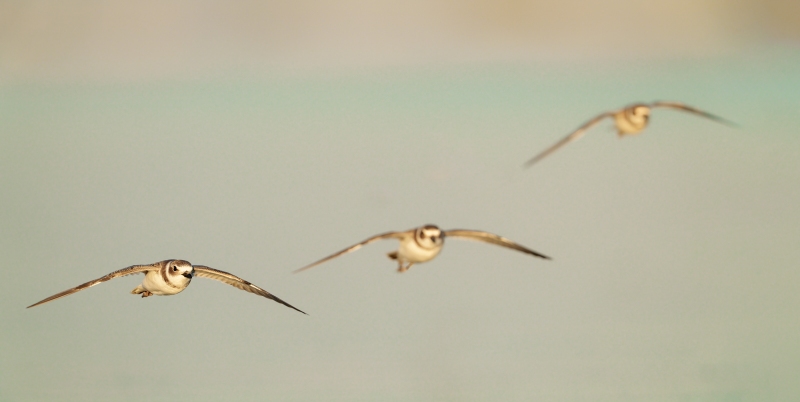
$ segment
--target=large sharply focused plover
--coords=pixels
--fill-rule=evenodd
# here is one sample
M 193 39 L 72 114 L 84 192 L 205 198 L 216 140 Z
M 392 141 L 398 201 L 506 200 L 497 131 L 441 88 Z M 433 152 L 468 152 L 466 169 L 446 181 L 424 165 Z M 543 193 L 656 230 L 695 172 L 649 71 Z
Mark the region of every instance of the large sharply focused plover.
M 135 265 L 116 271 L 97 279 L 85 283 L 49 297 L 30 306 L 28 308 L 43 304 L 80 291 L 115 278 L 141 273 L 146 274 L 142 283 L 132 290 L 131 294 L 141 294 L 143 298 L 154 295 L 161 295 L 165 296 L 178 294 L 188 287 L 194 276 L 209 278 L 228 284 L 242 290 L 262 296 L 284 305 L 305 314 L 304 312 L 287 303 L 263 289 L 249 282 L 229 273 L 200 265 L 193 265 L 187 261 L 181 260 L 165 260 L 148 265 Z
M 399 250 L 388 253 L 389 258 L 398 262 L 398 272 L 405 272 L 415 264 L 429 261 L 436 257 L 443 247 L 445 238 L 449 237 L 480 241 L 501 246 L 546 259 L 551 258 L 532 250 L 531 250 L 503 237 L 482 231 L 458 229 L 443 231 L 434 225 L 427 225 L 401 232 L 388 232 L 374 236 L 295 271 L 299 272 L 310 268 L 344 254 L 355 251 L 366 245 L 379 240 L 388 239 L 399 239 Z
M 736 126 L 735 124 L 722 118 L 679 102 L 663 101 L 657 101 L 649 104 L 638 103 L 630 105 L 624 108 L 603 113 L 595 117 L 584 124 L 563 139 L 526 162 L 525 166 L 530 166 L 552 153 L 561 147 L 580 138 L 591 128 L 607 117 L 613 118 L 619 138 L 628 135 L 635 135 L 641 132 L 647 127 L 651 110 L 659 107 L 676 109 L 696 114 L 721 123 L 731 126 Z

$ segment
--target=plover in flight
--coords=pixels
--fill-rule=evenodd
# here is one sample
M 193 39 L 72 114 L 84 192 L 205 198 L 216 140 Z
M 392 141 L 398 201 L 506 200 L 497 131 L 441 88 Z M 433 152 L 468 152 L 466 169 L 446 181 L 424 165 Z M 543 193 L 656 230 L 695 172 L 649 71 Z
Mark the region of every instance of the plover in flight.
M 552 146 L 526 162 L 525 166 L 530 166 L 552 153 L 561 147 L 580 138 L 591 128 L 607 117 L 613 118 L 619 138 L 628 135 L 635 135 L 641 132 L 647 127 L 651 110 L 658 107 L 671 108 L 693 113 L 730 126 L 736 126 L 735 124 L 724 119 L 701 110 L 692 107 L 679 102 L 663 101 L 657 101 L 650 104 L 644 104 L 640 103 L 630 105 L 622 109 L 606 112 L 599 115 L 590 120 L 581 126 L 576 130 Z
M 458 229 L 443 231 L 434 225 L 426 225 L 421 227 L 400 232 L 388 232 L 374 236 L 295 271 L 299 272 L 315 266 L 347 253 L 355 251 L 368 244 L 385 239 L 398 239 L 400 243 L 398 250 L 388 253 L 389 258 L 398 262 L 398 272 L 405 272 L 415 264 L 429 261 L 438 255 L 444 244 L 444 238 L 449 237 L 480 241 L 501 246 L 546 259 L 551 258 L 524 247 L 506 238 L 493 234 L 481 231 Z
M 209 278 L 228 284 L 237 288 L 272 300 L 305 314 L 304 312 L 287 303 L 263 289 L 249 282 L 229 273 L 200 265 L 193 265 L 187 261 L 181 260 L 166 260 L 149 265 L 135 265 L 116 271 L 97 279 L 85 283 L 47 298 L 32 305 L 27 308 L 43 304 L 80 291 L 115 278 L 141 273 L 145 274 L 143 282 L 130 292 L 134 294 L 141 294 L 143 298 L 155 295 L 166 296 L 178 294 L 188 287 L 194 276 Z

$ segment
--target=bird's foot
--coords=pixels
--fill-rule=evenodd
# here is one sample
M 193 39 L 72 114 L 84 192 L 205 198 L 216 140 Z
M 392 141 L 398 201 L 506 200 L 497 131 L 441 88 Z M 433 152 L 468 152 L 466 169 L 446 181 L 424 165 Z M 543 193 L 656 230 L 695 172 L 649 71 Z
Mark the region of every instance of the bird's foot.
M 141 297 L 143 298 L 148 297 L 153 295 L 152 292 L 148 291 L 143 291 L 141 295 L 142 295 Z

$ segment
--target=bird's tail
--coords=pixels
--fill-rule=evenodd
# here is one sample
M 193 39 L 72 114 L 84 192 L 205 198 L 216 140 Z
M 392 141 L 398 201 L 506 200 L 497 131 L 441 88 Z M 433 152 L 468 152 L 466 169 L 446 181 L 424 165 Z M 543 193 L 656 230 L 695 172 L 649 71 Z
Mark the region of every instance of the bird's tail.
M 397 251 L 394 251 L 392 252 L 387 253 L 387 254 L 388 257 L 393 260 L 397 260 L 398 256 L 398 252 Z
M 142 285 L 139 285 L 131 291 L 131 294 L 140 294 L 145 292 L 147 290 L 143 288 Z

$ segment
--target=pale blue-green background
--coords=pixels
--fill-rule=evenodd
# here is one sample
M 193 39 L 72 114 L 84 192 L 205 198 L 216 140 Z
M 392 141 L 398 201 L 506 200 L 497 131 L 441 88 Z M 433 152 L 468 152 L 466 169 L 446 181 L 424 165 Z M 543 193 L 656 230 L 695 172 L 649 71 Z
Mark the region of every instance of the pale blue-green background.
M 800 136 L 800 53 L 796 44 L 767 42 L 712 57 L 635 58 L 630 62 L 503 60 L 373 67 L 236 73 L 198 78 L 75 79 L 15 76 L 0 84 L 0 244 L 3 278 L 0 284 L 0 401 L 74 400 L 519 401 L 791 401 L 800 396 Z M 127 294 L 142 277 L 119 279 L 29 311 L 24 307 L 52 294 L 122 267 L 178 257 L 240 275 L 311 314 L 304 316 L 275 303 L 200 277 L 180 296 L 143 299 Z M 379 232 L 408 229 L 429 222 L 448 228 L 475 228 L 501 234 L 554 258 L 549 262 L 488 245 L 450 240 L 438 258 L 399 276 L 385 255 L 396 243 L 378 243 L 299 275 L 290 271 Z M 602 110 L 654 99 L 680 100 L 740 123 L 738 130 L 680 112 L 656 109 L 644 135 L 618 140 L 607 122 L 531 169 L 522 170 L 523 162 Z

